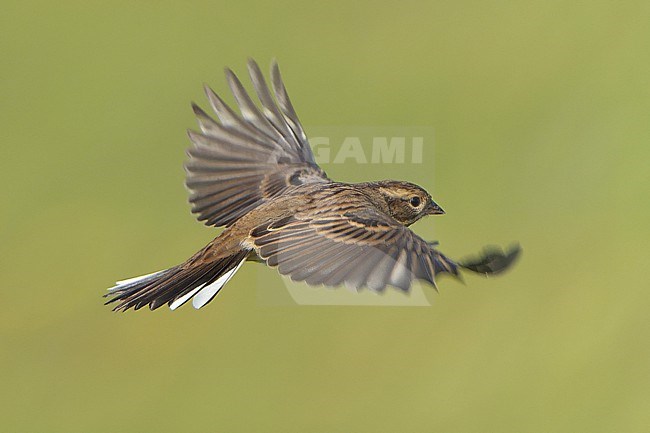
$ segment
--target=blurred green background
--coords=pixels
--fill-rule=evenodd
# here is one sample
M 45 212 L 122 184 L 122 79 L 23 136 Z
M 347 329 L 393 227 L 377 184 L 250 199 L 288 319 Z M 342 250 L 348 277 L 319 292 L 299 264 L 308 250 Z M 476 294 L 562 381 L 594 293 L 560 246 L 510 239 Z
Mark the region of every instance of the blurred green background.
M 0 430 L 10 432 L 623 432 L 647 432 L 650 427 L 650 296 L 648 284 L 650 114 L 650 3 L 642 1 L 430 2 L 308 4 L 273 2 L 4 2 L 0 16 L 0 121 L 2 204 L 0 223 L 1 314 L 0 319 Z M 326 172 L 338 180 L 408 179 L 429 188 L 448 214 L 416 224 L 415 230 L 427 239 L 437 239 L 450 257 L 462 257 L 486 244 L 522 243 L 525 255 L 512 272 L 500 278 L 466 277 L 466 286 L 445 278 L 432 307 L 272 306 L 259 302 L 260 278 L 277 290 L 284 286 L 274 270 L 246 265 L 208 308 L 112 313 L 100 297 L 115 280 L 151 272 L 181 262 L 218 233 L 196 222 L 190 213 L 183 182 L 187 127 L 195 126 L 189 101 L 206 105 L 200 84 L 207 82 L 220 93 L 227 94 L 221 68 L 228 65 L 244 76 L 246 57 L 256 57 L 266 71 L 270 58 L 277 57 L 300 118 L 306 126 L 433 126 L 436 147 L 424 149 L 425 165 L 325 165 Z

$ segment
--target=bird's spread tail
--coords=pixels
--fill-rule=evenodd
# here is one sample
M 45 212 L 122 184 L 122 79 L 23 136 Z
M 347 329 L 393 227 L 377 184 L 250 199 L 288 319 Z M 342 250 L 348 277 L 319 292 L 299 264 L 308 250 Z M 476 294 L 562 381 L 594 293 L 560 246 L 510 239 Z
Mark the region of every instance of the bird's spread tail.
M 241 266 L 249 254 L 249 250 L 240 250 L 236 254 L 220 259 L 212 261 L 197 261 L 194 257 L 182 264 L 156 273 L 117 282 L 105 296 L 110 298 L 106 304 L 117 302 L 114 311 L 125 311 L 131 308 L 139 309 L 146 305 L 153 310 L 167 303 L 172 311 L 181 306 L 191 298 L 193 306 L 198 309 L 210 302 Z

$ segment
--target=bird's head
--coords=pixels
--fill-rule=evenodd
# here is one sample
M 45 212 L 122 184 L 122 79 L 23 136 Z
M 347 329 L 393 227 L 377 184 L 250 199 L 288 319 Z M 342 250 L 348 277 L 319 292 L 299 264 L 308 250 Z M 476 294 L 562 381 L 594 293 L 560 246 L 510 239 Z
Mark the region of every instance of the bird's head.
M 427 191 L 417 185 L 408 182 L 400 181 L 383 181 L 377 183 L 378 190 L 387 204 L 390 215 L 403 225 L 407 226 L 412 224 L 424 216 L 429 215 L 439 215 L 445 213 L 439 205 L 435 203 Z

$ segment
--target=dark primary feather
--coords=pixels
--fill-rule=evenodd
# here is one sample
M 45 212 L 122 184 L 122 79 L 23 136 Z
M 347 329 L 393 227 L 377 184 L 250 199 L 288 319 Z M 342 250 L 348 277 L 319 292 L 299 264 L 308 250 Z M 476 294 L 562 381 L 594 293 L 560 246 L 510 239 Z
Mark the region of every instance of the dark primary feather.
M 486 246 L 479 256 L 464 260 L 458 263 L 460 266 L 471 271 L 487 275 L 500 273 L 506 270 L 514 263 L 521 253 L 521 249 L 519 245 L 514 245 L 506 252 L 495 246 Z
M 229 226 L 236 220 L 264 202 L 279 195 L 289 186 L 317 182 L 330 182 L 326 175 L 315 162 L 311 149 L 282 82 L 277 64 L 273 64 L 271 74 L 276 102 L 257 64 L 250 59 L 249 70 L 256 94 L 261 103 L 261 110 L 252 100 L 235 74 L 227 68 L 226 77 L 241 113 L 237 114 L 217 95 L 206 86 L 206 94 L 219 121 L 213 119 L 198 106 L 192 105 L 201 131 L 188 133 L 193 145 L 188 151 L 189 160 L 186 164 L 186 185 L 190 191 L 190 200 L 193 212 L 208 225 Z

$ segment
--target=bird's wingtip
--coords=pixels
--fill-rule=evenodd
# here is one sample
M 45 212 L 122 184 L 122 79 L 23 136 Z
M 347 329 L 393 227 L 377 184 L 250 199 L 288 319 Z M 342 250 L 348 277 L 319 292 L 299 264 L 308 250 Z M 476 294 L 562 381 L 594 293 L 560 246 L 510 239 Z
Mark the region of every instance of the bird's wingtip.
M 458 262 L 461 267 L 477 273 L 488 275 L 498 274 L 503 272 L 511 267 L 521 254 L 522 249 L 519 243 L 514 243 L 504 252 L 501 248 L 494 246 L 486 246 L 483 250 L 477 257 L 474 257 Z

